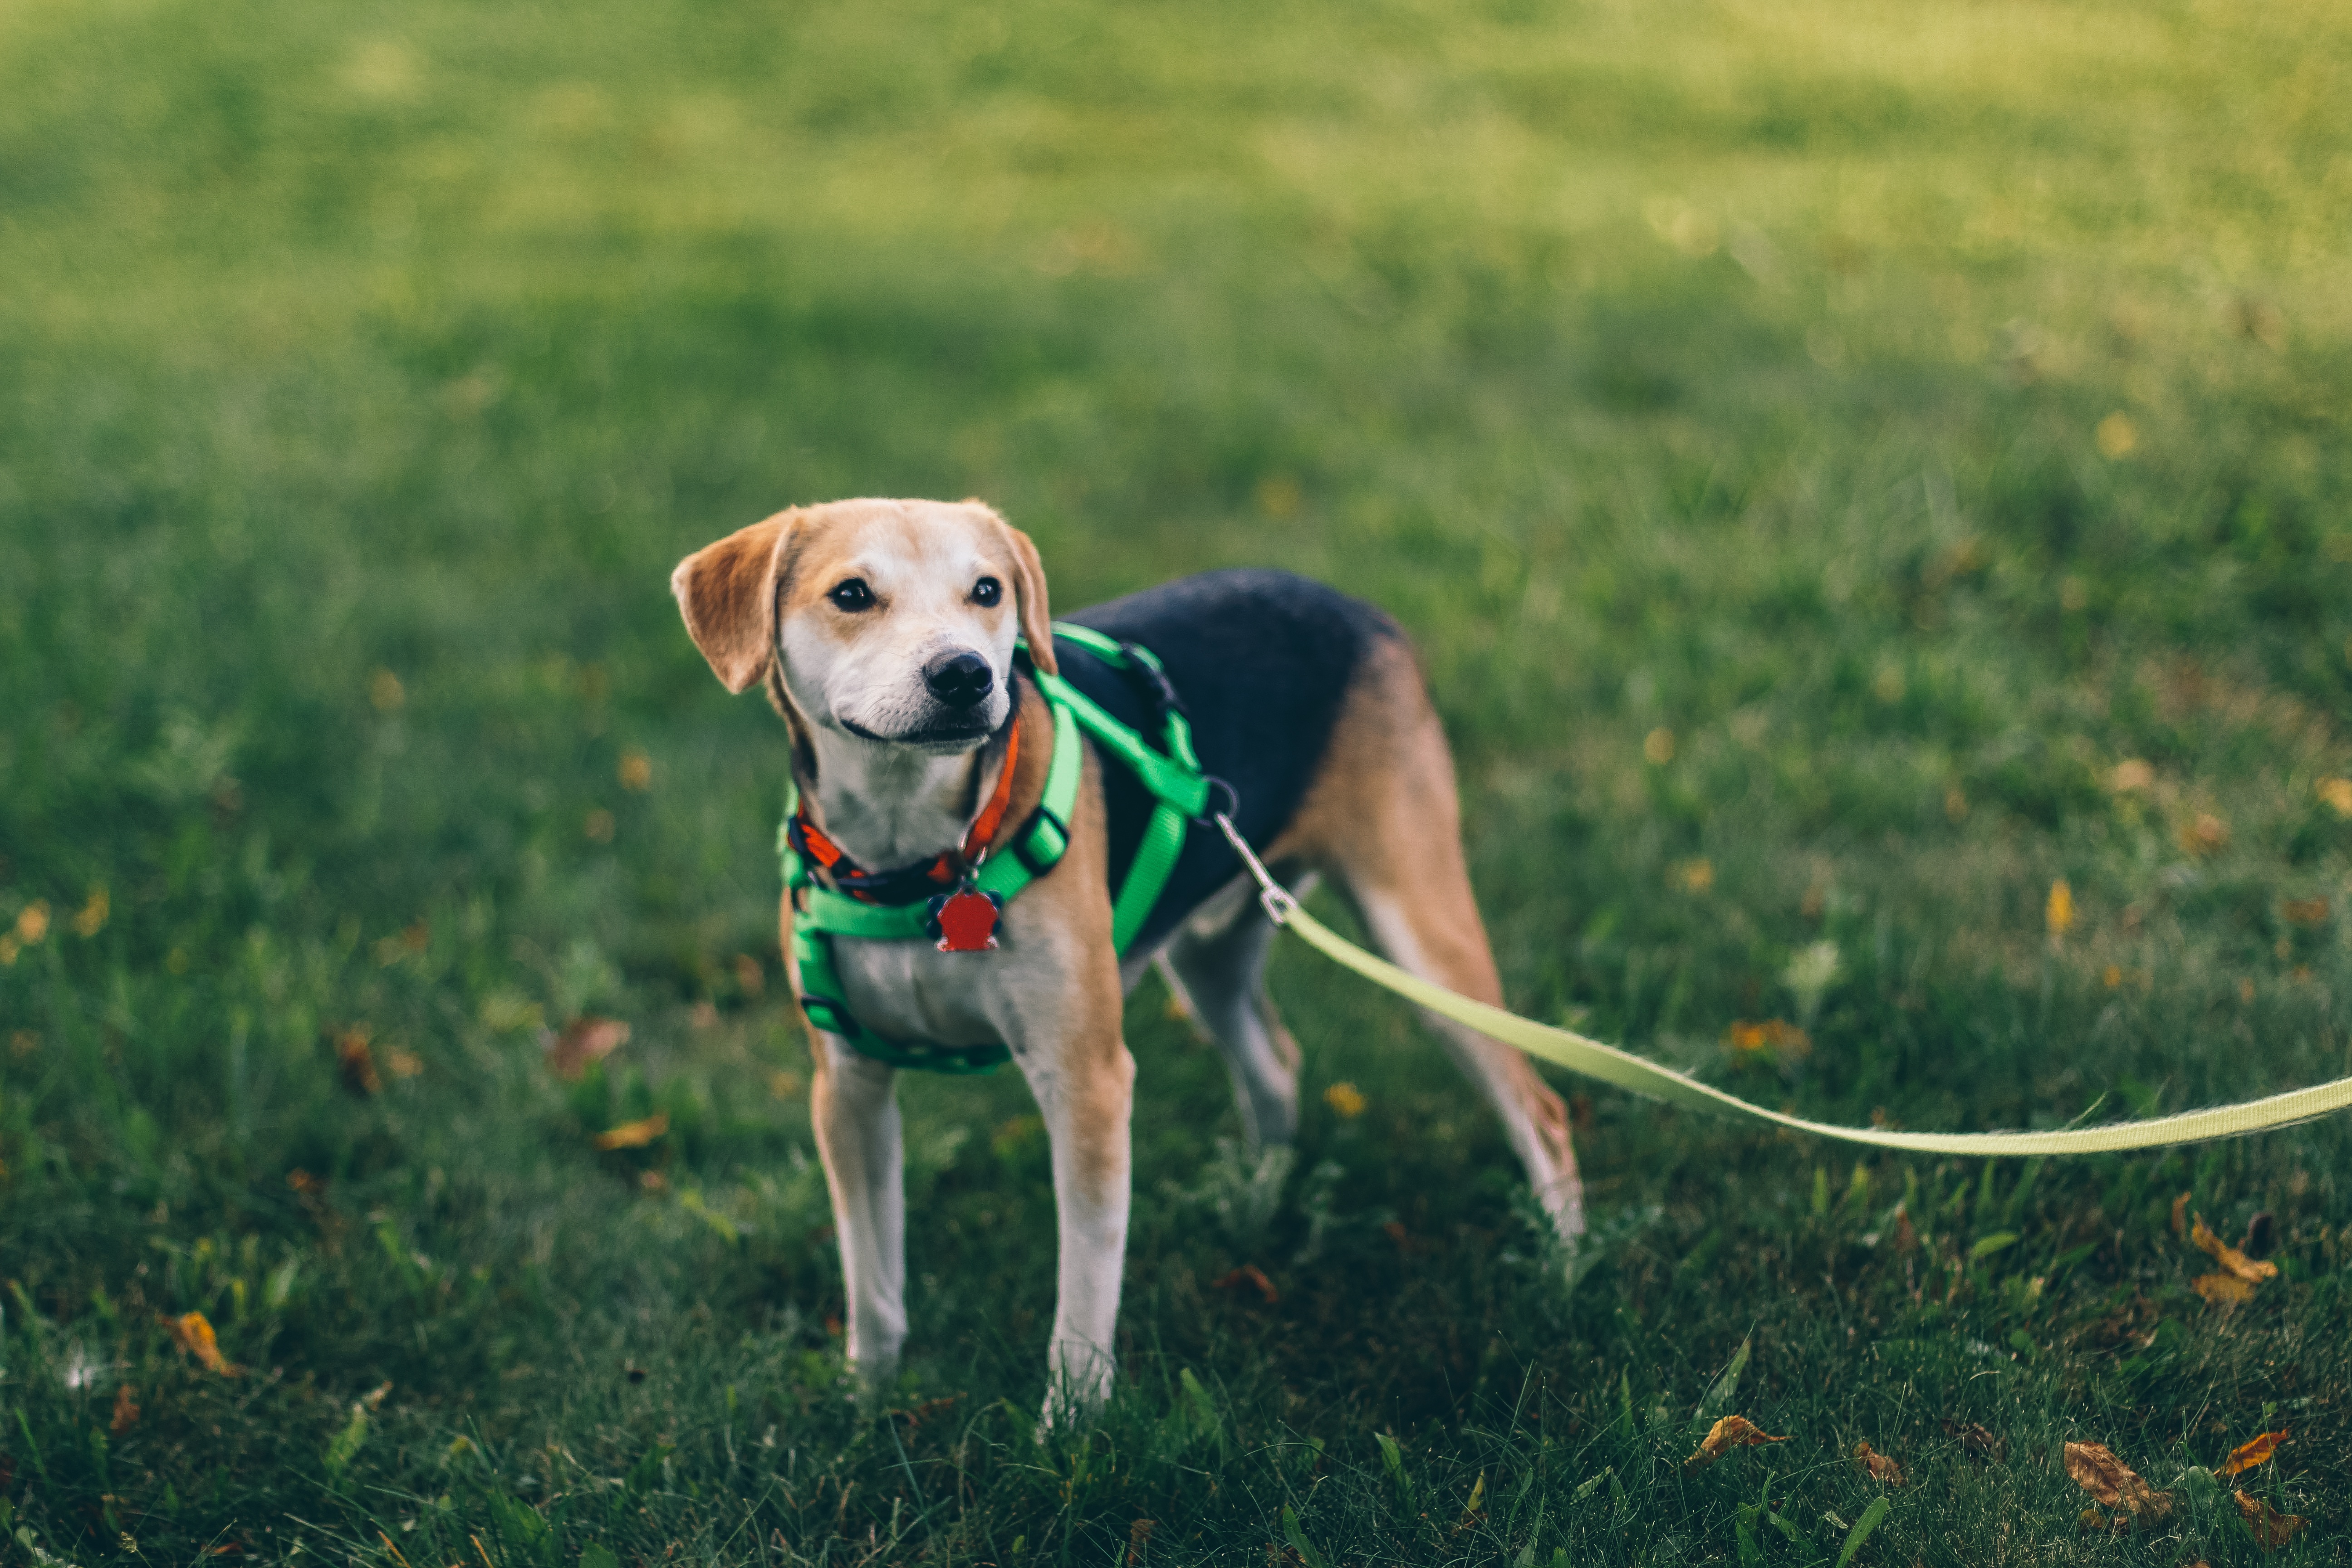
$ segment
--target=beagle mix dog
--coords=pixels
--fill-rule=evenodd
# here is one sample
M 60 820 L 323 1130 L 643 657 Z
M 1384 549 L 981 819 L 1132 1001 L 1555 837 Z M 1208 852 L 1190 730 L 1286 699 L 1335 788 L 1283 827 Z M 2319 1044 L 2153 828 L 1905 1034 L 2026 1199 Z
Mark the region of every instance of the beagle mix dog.
M 886 870 L 958 853 L 1014 753 L 1010 799 L 992 844 L 1013 843 L 1042 797 L 1055 736 L 1049 708 L 1014 660 L 1018 637 L 1039 671 L 1059 675 L 1147 735 L 1149 706 L 1129 678 L 1051 630 L 1045 575 L 1033 542 L 985 504 L 863 499 L 788 510 L 690 554 L 671 579 L 689 634 L 730 692 L 761 686 L 786 725 L 792 773 L 807 819 L 859 868 Z M 1224 1059 L 1252 1144 L 1289 1142 L 1297 1128 L 1299 1050 L 1264 990 L 1261 973 L 1274 931 L 1230 847 L 1213 828 L 1194 826 L 1152 916 L 1122 959 L 1112 944 L 1112 890 L 1136 852 L 1153 802 L 1130 773 L 1088 741 L 1066 855 L 1003 910 L 992 952 L 940 952 L 929 942 L 835 940 L 835 965 L 853 1018 L 882 1037 L 1006 1047 L 1033 1091 L 1049 1135 L 1058 1226 L 1057 1302 L 1050 1340 L 1048 1419 L 1094 1407 L 1108 1394 L 1129 1215 L 1134 1064 L 1122 1038 L 1123 997 L 1154 960 Z M 1190 716 L 1202 768 L 1235 787 L 1237 827 L 1295 889 L 1328 874 L 1351 900 L 1378 946 L 1399 965 L 1474 998 L 1501 1005 L 1500 984 L 1460 849 L 1456 781 L 1442 729 L 1406 637 L 1382 612 L 1286 573 L 1235 570 L 1196 576 L 1078 613 L 1073 621 L 1155 652 Z M 812 1024 L 813 1121 L 835 1219 L 847 1300 L 847 1361 L 869 1394 L 891 1374 L 906 1332 L 902 1144 L 892 1069 Z M 1581 1191 L 1564 1104 L 1521 1054 L 1445 1019 L 1426 1021 L 1499 1114 L 1531 1184 L 1563 1238 L 1584 1230 Z M 790 893 L 781 912 L 787 967 L 798 995 Z

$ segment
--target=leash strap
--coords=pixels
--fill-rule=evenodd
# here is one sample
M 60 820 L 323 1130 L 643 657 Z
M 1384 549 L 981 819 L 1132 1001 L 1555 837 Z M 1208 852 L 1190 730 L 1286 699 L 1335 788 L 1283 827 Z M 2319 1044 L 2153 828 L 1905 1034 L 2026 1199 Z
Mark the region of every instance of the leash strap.
M 1339 964 L 1395 994 L 1525 1053 L 1617 1087 L 1681 1106 L 1755 1119 L 1809 1134 L 1864 1145 L 1918 1152 L 1984 1157 L 2070 1156 L 2168 1146 L 2276 1130 L 2352 1108 L 2352 1077 L 2238 1104 L 2140 1121 L 2074 1130 L 1947 1134 L 1849 1128 L 1820 1123 L 1756 1106 L 1679 1072 L 1566 1029 L 1537 1023 L 1420 978 L 1349 942 L 1318 921 L 1276 881 L 1223 813 L 1213 819 L 1256 880 L 1267 917 Z

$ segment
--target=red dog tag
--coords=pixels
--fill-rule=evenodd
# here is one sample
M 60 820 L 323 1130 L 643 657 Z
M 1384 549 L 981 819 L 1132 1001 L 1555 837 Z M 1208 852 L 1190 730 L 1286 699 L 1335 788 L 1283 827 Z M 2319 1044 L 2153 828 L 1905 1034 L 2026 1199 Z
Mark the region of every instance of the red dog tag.
M 999 946 L 994 934 L 1002 901 L 994 895 L 966 889 L 935 900 L 931 918 L 938 933 L 937 950 L 943 952 L 968 952 L 992 951 Z

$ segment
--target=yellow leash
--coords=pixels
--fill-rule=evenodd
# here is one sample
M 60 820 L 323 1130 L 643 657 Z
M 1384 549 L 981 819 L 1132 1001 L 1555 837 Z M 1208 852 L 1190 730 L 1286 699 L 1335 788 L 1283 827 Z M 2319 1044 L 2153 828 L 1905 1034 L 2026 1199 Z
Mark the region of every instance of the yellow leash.
M 1667 1103 L 1743 1115 L 1802 1132 L 1866 1145 L 1929 1153 L 1992 1157 L 2075 1155 L 2182 1144 L 2278 1129 L 2352 1108 L 2352 1077 L 2242 1103 L 2140 1121 L 2074 1130 L 1949 1134 L 1848 1128 L 1820 1123 L 1756 1106 L 1681 1073 L 1566 1029 L 1537 1023 L 1425 981 L 1345 940 L 1307 913 L 1291 894 L 1278 884 L 1224 815 L 1213 818 L 1255 877 L 1267 915 L 1337 963 L 1397 995 L 1541 1059 Z

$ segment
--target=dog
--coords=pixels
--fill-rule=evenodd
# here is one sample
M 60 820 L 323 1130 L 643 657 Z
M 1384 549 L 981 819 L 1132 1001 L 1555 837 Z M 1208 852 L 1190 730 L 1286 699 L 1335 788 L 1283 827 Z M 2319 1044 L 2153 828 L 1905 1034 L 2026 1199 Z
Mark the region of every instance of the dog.
M 862 868 L 950 863 L 1014 765 L 991 847 L 1005 847 L 1041 801 L 1055 742 L 1055 721 L 1015 650 L 1124 717 L 1150 711 L 1135 682 L 1053 632 L 1041 560 L 1031 540 L 984 503 L 859 499 L 786 510 L 688 555 L 671 577 L 688 632 L 730 693 L 761 686 L 783 721 L 802 818 Z M 1192 1018 L 1223 1056 L 1251 1145 L 1288 1142 L 1297 1129 L 1299 1051 L 1261 983 L 1274 927 L 1230 844 L 1196 823 L 1151 915 L 1122 957 L 1112 942 L 1113 880 L 1135 856 L 1152 802 L 1127 766 L 1088 739 L 1065 855 L 1001 910 L 992 952 L 941 951 L 928 941 L 835 941 L 835 966 L 856 1025 L 880 1037 L 1006 1048 L 1034 1093 L 1049 1137 L 1058 1227 L 1057 1297 L 1048 1357 L 1047 1422 L 1096 1407 L 1108 1395 L 1129 1216 L 1135 1064 L 1121 1037 L 1124 997 L 1155 960 Z M 1454 763 L 1411 645 L 1393 621 L 1374 607 L 1288 573 L 1234 570 L 1192 577 L 1077 613 L 1071 621 L 1155 653 L 1190 721 L 1202 769 L 1232 787 L 1235 826 L 1294 889 L 1327 876 L 1349 898 L 1380 950 L 1413 973 L 1499 1006 L 1501 985 L 1464 863 Z M 869 1398 L 890 1379 L 906 1334 L 902 1134 L 890 1068 L 811 1020 L 813 1124 L 832 1201 L 846 1294 L 846 1363 Z M 1521 1054 L 1456 1024 L 1427 1016 L 1441 1042 L 1499 1115 L 1535 1193 L 1565 1240 L 1584 1230 L 1583 1201 L 1565 1105 Z M 790 889 L 780 911 L 787 973 L 801 996 Z

